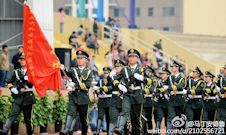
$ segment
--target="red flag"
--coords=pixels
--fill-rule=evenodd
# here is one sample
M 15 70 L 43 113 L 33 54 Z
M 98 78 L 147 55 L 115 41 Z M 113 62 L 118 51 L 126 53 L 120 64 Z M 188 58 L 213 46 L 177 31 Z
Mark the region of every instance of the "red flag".
M 55 90 L 60 89 L 62 84 L 62 80 L 60 72 L 60 62 L 54 51 L 51 47 L 43 33 L 34 15 L 27 4 L 25 2 L 24 7 L 23 34 L 23 39 L 24 51 L 27 65 L 28 77 L 29 81 L 35 86 L 36 91 L 39 96 L 44 96 L 46 93 L 47 88 L 48 89 Z

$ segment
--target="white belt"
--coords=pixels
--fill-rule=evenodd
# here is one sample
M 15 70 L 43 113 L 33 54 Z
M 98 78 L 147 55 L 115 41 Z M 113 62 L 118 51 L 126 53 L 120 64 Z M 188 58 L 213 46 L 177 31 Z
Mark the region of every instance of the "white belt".
M 216 97 L 214 96 L 208 96 L 207 99 L 216 99 Z
M 33 90 L 32 88 L 27 88 L 29 89 L 22 89 L 19 91 L 23 93 L 24 92 L 34 91 Z
M 102 98 L 108 98 L 113 96 L 110 94 L 103 94 L 105 95 L 100 95 L 97 97 Z
M 178 95 L 181 95 L 185 93 L 184 91 L 176 91 L 177 96 Z M 174 91 L 171 91 L 170 94 L 173 95 L 174 95 Z
M 202 95 L 188 95 L 188 97 L 192 99 L 193 98 L 201 99 L 202 97 Z
M 112 94 L 117 95 L 119 94 L 119 91 L 113 91 Z
M 137 87 L 132 86 L 128 87 L 132 90 L 140 90 L 141 88 L 141 86 L 135 86 Z
M 149 95 L 145 95 L 145 97 L 153 97 L 153 95 L 151 94 L 147 94 Z

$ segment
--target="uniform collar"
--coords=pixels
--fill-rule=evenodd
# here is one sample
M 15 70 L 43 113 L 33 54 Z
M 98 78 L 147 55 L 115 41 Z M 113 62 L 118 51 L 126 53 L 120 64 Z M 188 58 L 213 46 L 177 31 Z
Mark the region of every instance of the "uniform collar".
M 22 70 L 24 74 L 25 73 L 28 71 L 26 70 L 28 69 L 24 68 L 25 69 L 21 68 L 21 72 Z
M 211 82 L 206 84 L 208 85 L 206 86 L 209 86 L 213 83 Z
M 133 65 L 135 66 L 130 66 L 131 70 L 133 68 L 135 70 L 138 64 Z
M 178 73 L 174 75 L 176 78 L 181 74 L 179 73 Z
M 78 66 L 79 70 L 81 70 L 85 69 L 85 65 L 84 67 L 79 67 Z

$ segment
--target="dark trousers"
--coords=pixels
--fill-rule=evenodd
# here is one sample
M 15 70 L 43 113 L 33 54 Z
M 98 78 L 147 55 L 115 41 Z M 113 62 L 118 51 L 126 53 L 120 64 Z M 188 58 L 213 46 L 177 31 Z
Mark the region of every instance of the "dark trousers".
M 12 125 L 14 121 L 15 121 L 17 117 L 20 113 L 22 111 L 23 113 L 26 126 L 27 132 L 28 135 L 32 135 L 33 133 L 33 126 L 31 122 L 32 106 L 33 105 L 21 106 L 15 103 L 13 103 L 12 110 L 12 112 L 10 113 L 5 125 L 4 126 L 3 131 L 9 132 L 8 131 Z
M 86 135 L 87 134 L 88 126 L 88 120 L 87 116 L 88 108 L 88 104 L 86 105 L 80 105 L 76 104 L 72 101 L 69 101 L 68 106 L 68 115 L 75 117 L 76 117 L 77 112 L 79 115 L 80 120 L 82 125 L 82 135 Z
M 202 112 L 202 108 L 196 109 L 190 108 L 192 107 L 188 107 L 186 108 L 186 112 L 187 120 L 190 121 L 200 121 Z
M 5 87 L 7 76 L 8 71 L 2 70 L 0 70 L 0 87 Z
M 146 134 L 148 129 L 152 129 L 153 128 L 152 121 L 152 114 L 153 108 L 151 107 L 146 107 L 148 108 L 144 108 L 144 116 L 145 116 L 147 120 L 144 124 L 145 124 L 144 127 L 144 131 Z
M 123 99 L 122 104 L 122 111 L 121 116 L 122 116 L 127 119 L 129 118 L 129 114 L 130 114 L 132 127 L 132 135 L 137 135 L 141 133 L 142 124 L 141 119 L 141 115 L 143 107 L 143 104 L 131 104 L 131 101 L 129 96 L 125 96 Z
M 109 130 L 110 117 L 109 112 L 109 107 L 105 108 L 98 108 L 98 119 L 101 119 L 103 122 L 104 116 L 106 116 L 107 130 L 108 132 Z
M 161 122 L 164 116 L 165 120 L 165 126 L 167 126 L 168 112 L 168 108 L 166 107 L 164 107 L 158 104 L 156 108 L 155 114 L 156 112 L 155 117 L 156 115 L 156 122 Z

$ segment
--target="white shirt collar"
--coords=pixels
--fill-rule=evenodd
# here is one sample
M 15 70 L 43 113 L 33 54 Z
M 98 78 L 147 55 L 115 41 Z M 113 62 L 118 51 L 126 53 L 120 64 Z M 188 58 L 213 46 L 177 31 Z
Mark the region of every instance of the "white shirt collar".
M 81 70 L 82 70 L 86 67 L 85 66 L 83 67 L 77 67 Z
M 213 83 L 211 82 L 206 84 L 208 85 L 206 86 L 209 86 Z
M 136 63 L 134 66 L 130 66 L 130 68 L 136 69 L 137 65 Z
M 173 75 L 177 78 L 180 74 L 180 73 L 177 74 Z
M 26 67 L 25 69 L 23 69 L 21 68 L 21 72 L 22 70 L 25 74 L 27 71 Z

